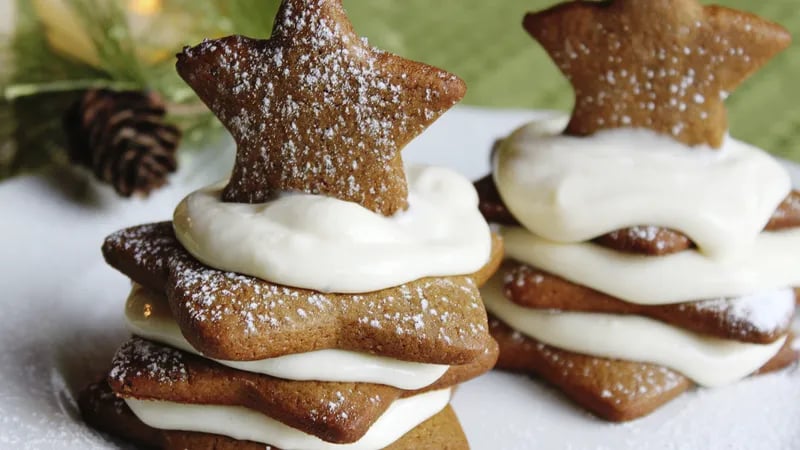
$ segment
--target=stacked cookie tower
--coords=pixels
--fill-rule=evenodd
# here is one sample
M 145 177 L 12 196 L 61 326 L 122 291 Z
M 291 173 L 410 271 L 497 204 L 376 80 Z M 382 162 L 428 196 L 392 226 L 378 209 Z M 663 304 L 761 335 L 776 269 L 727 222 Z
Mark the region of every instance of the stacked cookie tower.
M 445 169 L 414 167 L 405 172 L 399 150 L 463 96 L 464 82 L 446 72 L 373 49 L 353 32 L 339 0 L 285 0 L 278 14 L 271 40 L 261 41 L 236 36 L 207 42 L 179 54 L 178 71 L 228 128 L 239 146 L 231 181 L 192 193 L 176 209 L 173 221 L 134 227 L 111 235 L 102 248 L 107 261 L 135 282 L 126 307 L 126 319 L 135 336 L 119 349 L 107 379 L 88 388 L 80 402 L 87 422 L 135 442 L 163 448 L 281 449 L 463 449 L 468 445 L 449 404 L 454 386 L 492 368 L 498 354 L 477 289 L 499 266 L 501 249 L 477 207 L 478 198 L 469 180 Z
M 788 34 L 779 26 L 742 12 L 698 4 L 695 0 L 617 1 L 607 2 L 571 2 L 525 17 L 524 26 L 545 48 L 573 85 L 577 99 L 571 119 L 550 118 L 525 126 L 500 143 L 495 151 L 493 175 L 478 183 L 484 215 L 501 226 L 508 258 L 502 271 L 483 291 L 493 334 L 500 344 L 499 368 L 537 375 L 560 388 L 573 401 L 607 420 L 622 421 L 644 416 L 693 385 L 715 386 L 786 366 L 797 358 L 789 331 L 795 308 L 794 286 L 800 285 L 800 194 L 792 189 L 789 174 L 765 152 L 729 137 L 723 100 L 742 81 L 790 43 Z

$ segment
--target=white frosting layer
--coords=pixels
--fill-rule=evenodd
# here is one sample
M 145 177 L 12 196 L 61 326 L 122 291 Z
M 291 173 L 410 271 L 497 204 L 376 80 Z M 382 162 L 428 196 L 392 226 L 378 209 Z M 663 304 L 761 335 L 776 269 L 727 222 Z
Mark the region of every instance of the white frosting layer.
M 295 429 L 255 411 L 241 407 L 229 406 L 187 404 L 126 398 L 125 402 L 142 422 L 154 428 L 168 430 L 190 431 L 222 435 L 241 440 L 247 440 L 274 446 L 287 450 L 326 450 L 330 449 L 363 450 L 373 450 L 386 447 L 420 424 L 445 408 L 449 401 L 451 393 L 449 388 L 396 400 L 359 441 L 349 444 L 335 444 L 323 441 L 317 437 Z
M 644 317 L 593 313 L 563 312 L 525 308 L 514 303 L 503 295 L 501 277 L 494 277 L 481 291 L 487 310 L 516 330 L 528 336 L 551 346 L 578 353 L 602 357 L 657 364 L 678 371 L 702 386 L 718 386 L 742 379 L 760 368 L 778 352 L 784 343 L 786 336 L 768 345 L 744 343 L 703 336 Z
M 570 243 L 585 241 L 612 231 L 638 225 L 654 225 L 678 230 L 686 234 L 708 255 L 723 258 L 744 252 L 751 246 L 777 207 L 791 191 L 791 180 L 788 171 L 766 152 L 728 136 L 720 150 L 703 147 L 689 148 L 671 138 L 644 129 L 622 129 L 603 131 L 587 138 L 558 135 L 565 122 L 559 118 L 522 127 L 504 141 L 495 156 L 494 178 L 504 202 L 521 224 L 534 233 L 552 241 Z
M 362 353 L 341 350 L 329 349 L 253 361 L 236 361 L 214 360 L 219 363 L 240 370 L 269 375 L 274 377 L 291 380 L 306 381 L 312 380 L 334 382 L 362 382 L 388 385 L 407 390 L 416 390 L 433 384 L 448 370 L 449 366 L 411 362 Z M 135 284 L 126 304 L 125 316 L 128 326 L 132 333 L 150 340 L 162 343 L 184 351 L 203 356 L 183 336 L 167 305 L 166 299 Z
M 222 184 L 197 191 L 183 200 L 174 213 L 174 225 L 177 237 L 186 249 L 201 262 L 218 269 L 246 274 L 280 284 L 326 292 L 359 293 L 384 289 L 424 277 L 461 275 L 477 271 L 488 261 L 491 249 L 490 228 L 477 209 L 478 197 L 470 181 L 452 170 L 430 167 L 411 167 L 407 169 L 409 187 L 409 209 L 388 218 L 354 203 L 317 195 L 289 194 L 263 204 L 224 203 L 220 199 Z
M 500 231 L 504 241 L 507 256 L 569 280 L 632 303 L 643 304 L 664 304 L 723 297 L 731 297 L 789 286 L 800 286 L 800 229 L 760 233 L 750 248 L 733 260 L 720 261 L 707 257 L 697 251 L 689 250 L 666 256 L 652 257 L 622 253 L 590 243 L 560 244 L 541 238 L 520 227 L 504 227 Z

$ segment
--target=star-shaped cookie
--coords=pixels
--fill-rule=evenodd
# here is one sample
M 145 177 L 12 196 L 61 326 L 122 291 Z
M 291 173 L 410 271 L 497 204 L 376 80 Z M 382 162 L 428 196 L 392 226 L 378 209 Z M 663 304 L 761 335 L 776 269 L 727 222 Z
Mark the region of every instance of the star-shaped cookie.
M 523 373 L 538 377 L 558 388 L 578 405 L 592 412 L 601 418 L 615 422 L 625 422 L 645 416 L 689 389 L 693 384 L 688 378 L 668 368 L 652 364 L 596 357 L 575 353 L 549 346 L 515 331 L 503 322 L 490 316 L 489 325 L 492 333 L 502 349 L 496 368 L 508 371 Z M 798 353 L 788 341 L 773 358 L 752 375 L 760 375 L 784 368 L 798 359 Z
M 117 396 L 104 380 L 89 386 L 80 395 L 78 402 L 83 418 L 86 422 L 97 429 L 126 439 L 143 447 L 168 450 L 203 449 L 226 450 L 281 450 L 276 447 L 250 441 L 242 441 L 225 436 L 205 433 L 158 429 L 146 425 L 132 412 L 123 399 Z M 440 412 L 407 433 L 383 450 L 403 450 L 424 448 L 447 450 L 465 450 L 469 446 L 452 407 L 448 406 Z
M 233 136 L 238 146 L 236 162 L 231 179 L 223 194 L 225 201 L 251 203 L 262 202 L 282 193 L 293 191 L 324 195 L 358 203 L 371 210 L 388 215 L 407 208 L 407 188 L 400 151 L 405 145 L 463 97 L 466 89 L 462 80 L 442 70 L 378 50 L 356 35 L 339 0 L 284 0 L 276 18 L 272 37 L 268 41 L 236 36 L 207 41 L 178 55 L 177 71 L 219 118 Z
M 491 340 L 484 355 L 467 365 L 450 367 L 449 371 L 433 384 L 420 390 L 406 391 L 390 386 L 366 383 L 303 381 L 284 380 L 264 375 L 241 371 L 220 365 L 199 356 L 188 354 L 135 336 L 123 344 L 114 357 L 108 382 L 114 392 L 119 396 L 192 404 L 225 405 L 239 406 L 256 411 L 292 427 L 314 435 L 328 442 L 351 443 L 361 439 L 371 427 L 395 400 L 440 389 L 449 388 L 473 378 L 489 370 L 495 363 L 498 351 L 495 343 Z
M 769 320 L 754 314 L 746 302 L 732 298 L 711 299 L 664 305 L 639 305 L 627 302 L 587 287 L 579 285 L 525 264 L 515 262 L 507 263 L 502 269 L 505 273 L 504 293 L 509 300 L 521 306 L 535 309 L 643 316 L 686 330 L 706 336 L 758 344 L 768 344 L 785 337 L 790 330 L 795 313 L 794 301 L 780 296 L 765 295 L 759 299 L 764 309 L 770 311 Z
M 330 348 L 364 352 L 410 361 L 452 365 L 467 364 L 484 354 L 487 344 L 486 316 L 478 289 L 497 268 L 501 259 L 502 243 L 494 236 L 492 257 L 482 269 L 471 275 L 419 279 L 393 288 L 361 294 L 328 294 L 274 284 L 260 279 L 210 268 L 195 260 L 177 241 L 170 222 L 131 227 L 109 236 L 102 247 L 106 261 L 136 282 L 159 294 L 166 295 L 171 311 L 187 340 L 206 357 L 224 360 L 255 360 Z
M 702 6 L 695 0 L 614 0 L 610 1 L 574 1 L 537 13 L 529 13 L 524 20 L 524 27 L 546 50 L 575 88 L 575 106 L 566 133 L 580 136 L 589 135 L 604 129 L 627 127 L 647 128 L 674 137 L 685 144 L 693 146 L 705 144 L 717 148 L 721 146 L 728 127 L 724 99 L 740 84 L 790 43 L 791 38 L 786 29 L 751 14 L 717 6 Z

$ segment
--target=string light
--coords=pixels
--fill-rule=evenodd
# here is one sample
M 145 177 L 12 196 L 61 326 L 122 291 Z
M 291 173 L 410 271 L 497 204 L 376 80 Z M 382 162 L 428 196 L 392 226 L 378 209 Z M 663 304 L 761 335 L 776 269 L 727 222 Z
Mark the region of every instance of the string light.
M 132 12 L 144 16 L 149 16 L 154 15 L 158 13 L 162 10 L 163 4 L 163 0 L 130 0 L 128 5 L 128 9 Z

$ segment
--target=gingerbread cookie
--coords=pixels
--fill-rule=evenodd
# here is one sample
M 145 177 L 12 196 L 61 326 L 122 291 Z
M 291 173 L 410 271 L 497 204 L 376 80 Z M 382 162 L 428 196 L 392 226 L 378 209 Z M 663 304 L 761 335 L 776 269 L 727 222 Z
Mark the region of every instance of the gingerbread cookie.
M 480 305 L 478 282 L 484 282 L 501 261 L 500 241 L 495 239 L 496 250 L 484 269 L 471 276 L 425 279 L 387 290 L 356 295 L 328 294 L 276 285 L 256 278 L 227 273 L 204 266 L 192 258 L 178 243 L 168 222 L 131 228 L 111 235 L 102 247 L 108 263 L 139 283 L 157 292 L 166 293 L 173 313 L 187 339 L 204 354 L 217 359 L 238 360 L 261 359 L 328 348 L 358 350 L 415 361 L 443 364 L 465 364 L 482 354 L 486 346 L 485 313 Z
M 350 443 L 358 441 L 395 400 L 427 392 L 449 388 L 490 370 L 497 358 L 497 346 L 493 341 L 487 342 L 487 350 L 482 357 L 465 366 L 452 366 L 439 380 L 423 389 L 408 391 L 389 386 L 376 384 L 285 380 L 226 367 L 203 358 L 135 337 L 124 343 L 115 356 L 107 382 L 114 393 L 124 398 L 149 399 L 180 403 L 238 406 L 254 410 L 296 429 L 333 443 Z
M 791 36 L 783 27 L 750 14 L 718 6 L 702 6 L 695 0 L 656 0 L 643 7 L 637 0 L 617 0 L 601 3 L 578 1 L 565 3 L 544 11 L 526 15 L 523 26 L 545 49 L 573 86 L 577 100 L 566 133 L 585 137 L 603 129 L 627 127 L 645 128 L 669 135 L 690 146 L 705 144 L 717 148 L 721 146 L 728 124 L 724 100 L 736 87 L 791 43 Z
M 800 191 L 794 190 L 781 204 L 776 212 L 771 218 L 765 229 L 768 231 L 776 231 L 800 227 Z
M 524 264 L 508 262 L 503 271 L 505 275 L 505 295 L 515 303 L 529 308 L 644 316 L 700 334 L 743 342 L 767 344 L 783 337 L 788 333 L 795 313 L 795 300 L 787 301 L 786 296 L 774 295 L 756 296 L 739 299 L 719 299 L 660 305 L 640 305 L 624 301 L 590 288 L 582 286 Z
M 227 450 L 281 450 L 277 447 L 249 441 L 242 441 L 219 435 L 194 432 L 160 430 L 147 425 L 137 418 L 123 400 L 115 395 L 103 380 L 87 387 L 81 394 L 78 401 L 83 419 L 91 426 L 114 435 L 120 436 L 133 443 L 165 450 L 202 449 Z M 415 450 L 419 449 L 440 450 L 467 450 L 469 446 L 456 416 L 450 406 L 418 426 L 385 449 L 388 450 Z
M 689 389 L 693 385 L 689 379 L 672 370 L 656 365 L 595 357 L 575 353 L 552 347 L 525 336 L 495 318 L 490 318 L 490 330 L 502 349 L 496 368 L 536 376 L 557 387 L 575 403 L 605 420 L 616 422 L 625 422 L 645 416 Z M 795 362 L 800 355 L 792 347 L 790 338 L 775 356 L 755 373 L 762 374 L 782 369 Z
M 355 34 L 340 1 L 317 1 L 294 0 L 282 2 L 270 40 L 257 40 L 236 36 L 205 42 L 178 54 L 178 72 L 220 119 L 238 143 L 237 164 L 224 193 L 226 201 L 254 203 L 263 202 L 287 191 L 307 192 L 352 201 L 387 216 L 407 208 L 407 189 L 400 152 L 403 147 L 461 99 L 466 91 L 464 82 L 452 74 L 375 49 Z

